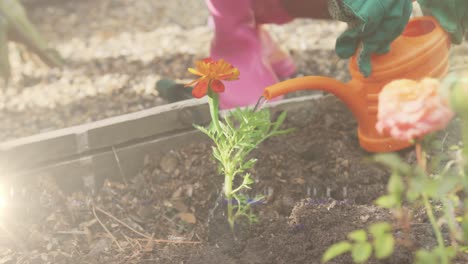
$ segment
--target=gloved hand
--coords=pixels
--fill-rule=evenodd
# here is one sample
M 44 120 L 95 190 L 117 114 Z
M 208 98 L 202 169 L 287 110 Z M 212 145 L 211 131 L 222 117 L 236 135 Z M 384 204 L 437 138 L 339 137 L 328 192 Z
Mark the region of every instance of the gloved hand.
M 361 73 L 367 78 L 372 72 L 371 57 L 372 53 L 383 54 L 389 51 L 391 42 L 397 38 L 404 30 L 408 22 L 412 12 L 412 0 L 329 0 L 329 10 L 332 17 L 338 20 L 348 23 L 348 29 L 340 35 L 336 42 L 335 51 L 340 58 L 346 59 L 354 55 L 358 50 L 358 62 Z
M 194 98 L 192 94 L 193 87 L 185 87 L 185 83 L 178 83 L 172 80 L 168 79 L 162 79 L 157 81 L 155 87 L 158 92 L 160 97 L 166 100 L 170 103 L 186 100 Z
M 11 40 L 24 44 L 29 49 L 38 55 L 40 59 L 46 63 L 49 66 L 53 67 L 62 65 L 62 60 L 59 55 L 55 50 L 49 48 L 46 43 L 28 19 L 25 11 L 21 4 L 18 0 L 0 0 L 0 75 L 6 80 L 8 80 L 10 73 L 10 65 L 8 57 L 8 41 Z
M 430 11 L 430 15 L 434 16 L 439 22 L 444 29 L 451 35 L 452 42 L 455 44 L 460 44 L 463 40 L 465 36 L 468 32 L 468 0 L 418 0 L 418 2 L 424 10 Z

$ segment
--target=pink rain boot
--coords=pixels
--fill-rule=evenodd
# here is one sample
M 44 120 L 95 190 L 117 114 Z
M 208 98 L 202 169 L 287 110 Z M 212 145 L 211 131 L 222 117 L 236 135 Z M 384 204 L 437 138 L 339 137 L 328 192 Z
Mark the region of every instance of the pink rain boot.
M 267 57 L 274 71 L 280 79 L 284 79 L 290 77 L 296 73 L 296 67 L 293 60 L 290 55 L 283 51 L 271 37 L 269 33 L 264 28 L 259 28 L 259 31 L 261 38 L 265 56 Z
M 271 37 L 269 33 L 264 28 L 259 28 L 260 33 L 265 56 L 267 56 L 273 69 L 280 79 L 292 76 L 296 71 L 296 67 L 290 55 L 283 51 Z M 281 0 L 253 0 L 253 8 L 256 21 L 257 24 L 284 24 L 292 21 L 293 19 L 286 11 L 282 5 Z
M 264 88 L 278 82 L 278 78 L 271 66 L 269 61 L 265 58 L 262 45 L 262 41 L 252 7 L 252 0 L 206 0 L 207 4 L 212 15 L 215 29 L 214 38 L 211 45 L 211 57 L 214 59 L 224 59 L 235 66 L 240 70 L 240 76 L 239 80 L 225 83 L 226 87 L 226 91 L 220 94 L 220 109 L 226 109 L 250 105 L 254 105 L 263 93 Z
M 271 37 L 267 30 L 266 30 L 259 24 L 284 24 L 290 22 L 294 19 L 285 10 L 282 5 L 281 0 L 252 0 L 252 6 L 255 18 L 255 23 L 257 24 L 262 44 L 263 53 L 265 57 L 270 63 L 277 76 L 281 79 L 287 78 L 295 74 L 297 69 L 291 56 L 280 48 L 277 44 Z M 209 16 L 207 25 L 211 28 L 214 29 L 213 17 Z

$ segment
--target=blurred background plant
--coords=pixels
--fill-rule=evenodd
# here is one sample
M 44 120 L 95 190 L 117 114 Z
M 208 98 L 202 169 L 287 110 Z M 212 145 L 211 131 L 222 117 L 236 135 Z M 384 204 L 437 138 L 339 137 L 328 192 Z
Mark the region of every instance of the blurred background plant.
M 0 75 L 7 83 L 11 73 L 11 67 L 10 67 L 8 42 L 11 41 L 24 45 L 26 49 L 39 57 L 40 60 L 50 67 L 56 67 L 61 66 L 63 62 L 58 52 L 48 46 L 47 42 L 42 38 L 40 34 L 28 18 L 26 12 L 19 0 L 0 0 Z M 27 59 L 24 55 L 22 59 Z
M 400 89 L 400 101 L 398 105 L 389 98 L 379 98 L 379 120 L 383 117 L 382 126 L 387 128 L 392 137 L 401 138 L 411 135 L 415 143 L 416 164 L 405 162 L 398 153 L 378 154 L 374 160 L 389 168 L 392 173 L 387 186 L 387 194 L 378 198 L 375 202 L 378 206 L 392 211 L 395 219 L 394 223 L 373 223 L 368 230 L 360 229 L 348 234 L 347 240 L 335 244 L 328 249 L 323 256 L 322 261 L 327 262 L 339 255 L 350 252 L 355 263 L 365 263 L 374 255 L 378 260 L 391 256 L 396 246 L 406 247 L 415 252 L 414 260 L 415 264 L 450 264 L 460 255 L 468 253 L 468 201 L 466 197 L 468 187 L 468 70 L 462 69 L 448 75 L 442 82 L 430 80 L 429 85 L 434 85 L 427 97 L 423 96 L 424 82 L 419 83 L 405 80 L 390 87 L 393 94 Z M 425 213 L 423 219 L 431 224 L 437 245 L 431 249 L 419 249 L 411 233 L 412 228 L 415 223 L 415 217 L 421 210 Z M 459 132 L 461 141 L 451 142 L 447 149 L 447 132 L 434 132 L 445 127 L 453 114 L 446 109 L 449 105 L 456 114 L 455 121 L 446 130 L 454 129 Z M 380 116 L 380 108 L 387 103 L 399 109 L 390 109 L 391 118 Z M 410 120 L 416 115 L 419 120 Z M 411 92 L 418 91 L 417 95 Z M 401 235 L 396 235 L 398 231 Z

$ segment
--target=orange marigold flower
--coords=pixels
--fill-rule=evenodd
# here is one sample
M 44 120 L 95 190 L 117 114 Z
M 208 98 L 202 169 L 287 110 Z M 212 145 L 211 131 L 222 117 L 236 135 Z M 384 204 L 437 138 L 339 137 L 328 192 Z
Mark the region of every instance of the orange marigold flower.
M 193 97 L 200 98 L 206 95 L 208 91 L 208 87 L 211 87 L 212 91 L 219 93 L 224 92 L 225 87 L 222 81 L 228 81 L 237 80 L 239 76 L 239 70 L 224 60 L 222 59 L 215 61 L 209 58 L 196 62 L 196 67 L 187 69 L 189 72 L 198 76 L 199 78 L 187 84 L 186 86 L 190 86 L 195 85 L 192 91 Z
M 447 100 L 439 94 L 438 90 L 441 84 L 438 80 L 428 78 L 419 82 L 411 80 L 400 80 L 394 81 L 385 86 L 379 95 L 378 116 L 378 121 L 376 125 L 376 130 L 383 134 L 388 134 L 395 139 L 404 140 L 409 140 L 418 139 L 429 133 L 445 128 L 454 115 L 450 108 Z

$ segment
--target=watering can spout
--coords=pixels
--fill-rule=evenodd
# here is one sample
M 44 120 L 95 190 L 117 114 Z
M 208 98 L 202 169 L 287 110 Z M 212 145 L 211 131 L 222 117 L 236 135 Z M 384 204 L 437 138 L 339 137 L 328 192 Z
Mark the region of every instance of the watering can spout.
M 364 109 L 361 109 L 364 104 L 361 102 L 360 90 L 353 88 L 356 87 L 328 77 L 318 76 L 307 76 L 288 80 L 272 85 L 266 88 L 263 95 L 268 101 L 276 97 L 289 93 L 304 90 L 319 90 L 333 94 L 345 103 L 353 113 L 355 117 L 359 119 Z

